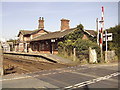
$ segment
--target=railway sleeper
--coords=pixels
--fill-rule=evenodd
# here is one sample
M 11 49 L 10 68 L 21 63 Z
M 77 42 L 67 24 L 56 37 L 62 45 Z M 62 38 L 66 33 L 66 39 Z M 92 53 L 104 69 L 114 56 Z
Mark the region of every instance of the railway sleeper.
M 4 75 L 9 74 L 16 73 L 16 70 L 12 70 L 8 71 L 9 70 L 4 70 Z
M 13 65 L 7 64 L 9 65 L 6 65 L 2 68 L 4 68 L 4 75 L 14 73 L 16 72 L 15 67 Z

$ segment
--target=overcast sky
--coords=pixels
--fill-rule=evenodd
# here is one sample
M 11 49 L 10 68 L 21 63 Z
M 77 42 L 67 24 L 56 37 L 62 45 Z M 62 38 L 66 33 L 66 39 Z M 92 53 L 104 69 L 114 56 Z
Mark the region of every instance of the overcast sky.
M 64 18 L 70 20 L 70 26 L 71 28 L 74 27 L 79 24 L 82 23 L 85 29 L 91 30 L 95 30 L 96 28 L 96 18 L 99 18 L 100 21 L 101 17 L 101 7 L 104 6 L 105 10 L 105 29 L 112 27 L 118 24 L 118 3 L 116 2 L 2 2 L 2 33 L 3 37 L 7 39 L 13 38 L 18 35 L 19 30 L 34 30 L 38 28 L 38 21 L 39 17 L 44 17 L 45 21 L 45 30 L 52 31 L 60 30 L 60 19 Z

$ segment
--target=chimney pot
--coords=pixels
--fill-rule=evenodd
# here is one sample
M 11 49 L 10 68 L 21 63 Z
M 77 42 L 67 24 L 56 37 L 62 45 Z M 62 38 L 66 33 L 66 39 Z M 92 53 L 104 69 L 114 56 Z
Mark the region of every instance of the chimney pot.
M 38 29 L 44 29 L 44 18 L 42 17 L 40 17 L 38 21 L 39 22 Z
M 39 17 L 39 20 L 41 20 L 41 17 Z

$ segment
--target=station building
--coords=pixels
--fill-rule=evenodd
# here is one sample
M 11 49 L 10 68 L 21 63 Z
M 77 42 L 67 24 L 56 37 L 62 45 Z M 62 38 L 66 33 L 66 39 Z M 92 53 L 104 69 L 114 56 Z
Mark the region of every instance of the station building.
M 59 30 L 55 32 L 50 32 L 44 29 L 44 18 L 42 17 L 40 17 L 38 21 L 39 22 L 38 29 L 32 31 L 28 30 L 20 30 L 18 34 L 19 39 L 18 40 L 15 46 L 15 51 L 18 52 L 28 52 L 33 53 L 31 52 L 36 53 L 46 53 L 57 54 L 58 52 L 58 42 L 63 40 L 64 36 L 69 34 L 76 30 L 76 26 L 75 28 L 70 28 L 69 24 L 70 20 L 66 19 L 61 19 L 61 23 L 60 30 Z M 90 35 L 92 37 L 96 37 L 96 34 L 94 30 L 83 30 L 84 34 L 82 39 L 88 39 L 87 35 L 86 34 Z

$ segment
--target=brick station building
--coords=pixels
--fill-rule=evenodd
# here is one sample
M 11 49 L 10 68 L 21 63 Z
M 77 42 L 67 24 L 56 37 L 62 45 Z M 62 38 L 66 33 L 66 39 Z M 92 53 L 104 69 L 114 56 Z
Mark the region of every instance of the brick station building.
M 41 53 L 48 53 L 57 54 L 58 52 L 58 42 L 64 39 L 63 38 L 63 37 L 68 34 L 72 32 L 78 28 L 74 27 L 76 28 L 70 28 L 69 23 L 70 20 L 65 19 L 61 19 L 61 27 L 60 25 L 61 29 L 59 31 L 53 32 L 49 32 L 45 30 L 44 29 L 44 18 L 42 17 L 40 17 L 38 21 L 39 22 L 38 29 L 32 31 L 28 30 L 20 30 L 18 36 L 19 37 L 18 42 L 17 42 L 15 47 L 15 51 L 20 52 L 28 52 L 32 53 L 30 52 Z M 86 33 L 84 34 L 82 39 L 88 39 L 87 35 L 85 34 L 87 34 L 91 36 L 92 37 L 96 37 L 95 31 L 91 30 L 85 30 L 82 32 Z

